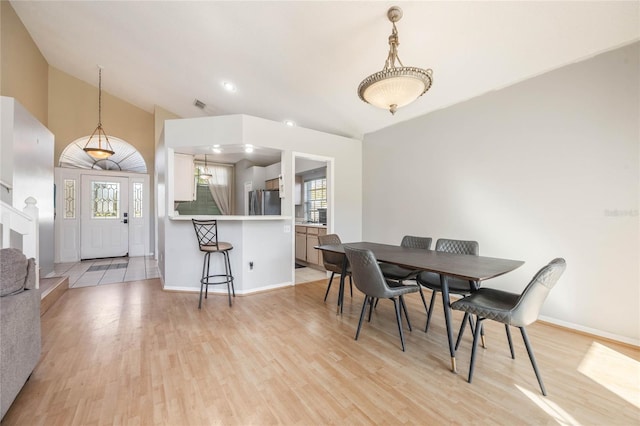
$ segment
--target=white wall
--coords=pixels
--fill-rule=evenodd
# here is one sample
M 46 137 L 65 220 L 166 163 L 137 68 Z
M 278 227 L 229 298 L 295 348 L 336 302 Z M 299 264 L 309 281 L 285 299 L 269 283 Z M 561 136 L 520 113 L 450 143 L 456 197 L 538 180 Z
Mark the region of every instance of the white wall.
M 404 234 L 478 240 L 481 255 L 526 260 L 524 266 L 504 277 L 488 281 L 486 285 L 520 292 L 535 272 L 554 257 L 565 257 L 568 267 L 558 286 L 552 291 L 542 311 L 543 318 L 565 325 L 636 344 L 640 344 L 640 232 L 639 219 L 640 145 L 639 44 L 635 43 L 431 114 L 367 135 L 364 140 L 363 232 L 365 240 L 398 243 Z M 447 90 L 436 83 L 432 90 Z M 418 102 L 428 102 L 428 93 Z
M 42 277 L 53 271 L 54 261 L 54 170 L 53 166 L 54 144 L 54 135 L 19 103 L 12 98 L 2 96 L 1 101 L 2 117 L 1 170 L 0 175 L 4 182 L 12 186 L 11 195 L 2 187 L 3 195 L 2 200 L 11 204 L 20 211 L 24 209 L 26 198 L 31 197 L 36 198 L 39 211 L 39 265 Z

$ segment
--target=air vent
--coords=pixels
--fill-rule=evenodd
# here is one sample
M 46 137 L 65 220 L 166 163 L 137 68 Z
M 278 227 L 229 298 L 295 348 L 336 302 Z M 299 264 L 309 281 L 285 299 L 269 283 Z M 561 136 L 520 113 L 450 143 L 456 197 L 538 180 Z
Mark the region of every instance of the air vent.
M 207 105 L 203 102 L 197 99 L 194 101 L 194 105 L 199 108 L 202 109 L 204 109 L 206 106 Z

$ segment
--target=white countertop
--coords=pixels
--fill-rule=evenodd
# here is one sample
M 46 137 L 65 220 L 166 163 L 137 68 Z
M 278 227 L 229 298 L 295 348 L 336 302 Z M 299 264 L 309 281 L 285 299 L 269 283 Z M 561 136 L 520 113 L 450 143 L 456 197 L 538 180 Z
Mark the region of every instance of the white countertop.
M 292 220 L 292 216 L 266 215 L 253 215 L 249 216 L 239 215 L 168 215 L 169 220 L 178 221 L 191 221 L 192 219 L 201 220 L 237 221 L 257 221 Z
M 319 223 L 306 223 L 296 222 L 295 225 L 298 226 L 312 227 L 323 228 L 327 228 L 327 226 Z

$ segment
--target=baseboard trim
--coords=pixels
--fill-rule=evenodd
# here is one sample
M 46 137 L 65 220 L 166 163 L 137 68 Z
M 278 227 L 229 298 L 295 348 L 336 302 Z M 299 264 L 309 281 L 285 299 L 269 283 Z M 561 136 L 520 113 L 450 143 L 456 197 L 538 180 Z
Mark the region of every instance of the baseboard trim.
M 548 325 L 569 330 L 581 334 L 611 341 L 615 343 L 627 345 L 636 348 L 640 348 L 640 340 L 634 339 L 600 330 L 582 326 L 577 324 L 564 321 L 544 316 L 540 316 L 538 321 Z
M 292 286 L 295 284 L 291 282 L 284 282 L 282 283 L 265 286 L 254 288 L 247 290 L 240 290 L 236 289 L 235 294 L 242 296 L 270 291 Z M 170 292 L 178 292 L 199 293 L 201 288 L 188 287 L 166 286 L 165 287 L 163 282 L 163 290 Z M 226 287 L 212 288 L 211 286 L 208 291 L 209 294 L 217 294 L 226 295 L 227 293 Z

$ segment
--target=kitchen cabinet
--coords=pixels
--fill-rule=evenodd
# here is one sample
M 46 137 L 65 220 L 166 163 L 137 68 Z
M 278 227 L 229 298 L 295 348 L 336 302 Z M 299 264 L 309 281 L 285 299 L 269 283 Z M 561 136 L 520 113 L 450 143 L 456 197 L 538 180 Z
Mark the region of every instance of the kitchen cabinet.
M 302 226 L 296 226 L 295 243 L 295 258 L 299 260 L 306 261 L 306 240 L 307 236 L 306 231 L 306 227 Z
M 321 235 L 326 235 L 327 231 L 326 228 L 318 226 L 312 226 L 296 225 L 296 250 L 296 259 L 305 262 L 310 266 L 315 267 L 322 267 L 323 264 L 321 254 L 314 247 L 318 245 L 318 237 Z
M 176 153 L 174 156 L 174 201 L 191 201 L 195 200 L 195 190 L 194 159 L 192 155 L 189 155 Z

